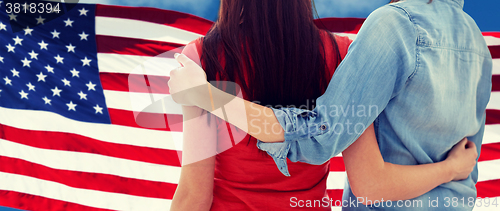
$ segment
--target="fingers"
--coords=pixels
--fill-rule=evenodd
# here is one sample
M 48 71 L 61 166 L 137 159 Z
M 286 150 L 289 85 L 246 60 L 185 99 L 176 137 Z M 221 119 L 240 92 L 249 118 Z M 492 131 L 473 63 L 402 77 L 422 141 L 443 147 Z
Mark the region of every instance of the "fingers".
M 180 54 L 176 53 L 175 55 L 174 53 L 174 58 L 184 67 L 188 66 L 192 64 L 195 64 L 194 61 L 193 61 L 185 55 L 184 54 Z

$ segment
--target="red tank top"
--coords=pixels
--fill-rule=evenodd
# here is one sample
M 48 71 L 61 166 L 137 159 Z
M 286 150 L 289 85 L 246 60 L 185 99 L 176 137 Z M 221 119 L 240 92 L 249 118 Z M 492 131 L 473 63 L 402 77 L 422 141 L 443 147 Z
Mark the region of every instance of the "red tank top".
M 272 158 L 256 147 L 256 141 L 253 137 L 249 139 L 249 135 L 220 119 L 217 119 L 217 152 L 215 164 L 213 199 L 211 210 L 299 210 L 304 209 L 311 210 L 331 210 L 331 207 L 323 207 L 320 203 L 310 204 L 316 208 L 306 207 L 307 200 L 311 201 L 318 200 L 324 205 L 323 198 L 328 197 L 326 189 L 326 182 L 329 172 L 330 161 L 320 165 L 312 165 L 287 161 L 291 177 L 284 176 L 278 169 Z M 338 45 L 341 58 L 345 57 L 348 47 L 352 41 L 348 37 L 334 36 Z M 199 61 L 202 46 L 200 40 L 189 43 L 196 45 L 198 55 L 192 52 L 182 52 L 195 61 Z M 324 42 L 325 46 L 325 58 L 329 58 L 333 51 L 330 42 Z M 233 139 L 236 143 L 234 147 L 229 137 L 228 127 L 230 127 Z M 334 61 L 327 60 L 328 67 L 335 67 Z M 330 68 L 328 76 L 330 79 L 336 69 Z M 323 41 L 328 38 L 325 34 L 321 33 Z M 305 204 L 298 204 L 298 200 L 303 200 Z

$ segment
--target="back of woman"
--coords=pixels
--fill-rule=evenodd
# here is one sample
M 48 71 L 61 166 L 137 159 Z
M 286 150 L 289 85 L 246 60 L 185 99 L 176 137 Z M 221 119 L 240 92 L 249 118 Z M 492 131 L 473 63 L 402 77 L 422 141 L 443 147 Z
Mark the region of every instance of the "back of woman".
M 323 93 L 334 71 L 347 51 L 350 40 L 344 37 L 334 37 L 329 33 L 319 30 L 313 23 L 313 11 L 310 0 L 252 0 L 222 0 L 218 20 L 207 35 L 189 45 L 183 53 L 195 60 L 201 59 L 201 63 L 206 72 L 208 81 L 227 81 L 234 82 L 240 87 L 242 97 L 260 104 L 273 107 L 292 106 L 310 109 L 314 108 L 314 100 Z M 222 120 L 216 118 L 217 150 L 215 166 L 212 210 L 281 210 L 302 208 L 310 210 L 312 206 L 318 210 L 330 210 L 326 190 L 326 182 L 329 170 L 329 162 L 319 166 L 288 162 L 291 177 L 284 176 L 276 166 L 272 158 L 256 147 L 256 139 Z M 196 51 L 188 50 L 196 45 Z M 235 92 L 235 90 L 225 90 L 229 92 Z

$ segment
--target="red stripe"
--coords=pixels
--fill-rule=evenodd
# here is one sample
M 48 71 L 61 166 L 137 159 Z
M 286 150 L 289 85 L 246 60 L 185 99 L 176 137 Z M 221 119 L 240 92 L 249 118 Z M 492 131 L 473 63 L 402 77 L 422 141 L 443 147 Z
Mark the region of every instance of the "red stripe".
M 38 131 L 20 129 L 0 124 L 0 139 L 11 141 L 17 143 L 39 148 L 55 150 L 60 150 L 76 152 L 99 154 L 107 156 L 125 159 L 171 166 L 176 166 L 180 167 L 181 163 L 179 159 L 181 156 L 181 151 L 143 147 L 105 142 L 75 134 L 60 132 Z
M 340 200 L 342 200 L 343 189 L 328 189 L 327 191 L 329 198 L 333 200 L 334 203 L 333 204 L 335 207 L 335 201 Z M 338 203 L 340 203 L 339 201 Z
M 68 202 L 48 198 L 29 194 L 22 193 L 11 191 L 0 190 L 0 206 L 2 206 L 19 209 L 26 210 L 36 211 L 59 210 L 84 211 L 112 211 L 107 209 L 101 209 Z
M 483 144 L 481 147 L 481 151 L 479 159 L 479 161 L 484 161 L 495 160 L 500 159 L 500 143 L 493 143 L 489 144 Z
M 500 45 L 496 45 L 498 46 L 488 46 L 489 49 L 492 57 L 494 59 L 499 59 L 500 57 Z
M 128 178 L 112 175 L 96 173 L 92 173 L 64 170 L 56 169 L 19 159 L 1 156 L 0 157 L 0 171 L 3 172 L 27 176 L 63 184 L 71 187 L 85 189 L 115 193 L 120 193 L 130 195 L 166 199 L 172 199 L 174 193 L 177 185 L 163 182 L 158 182 L 138 179 Z
M 102 84 L 104 90 L 110 90 L 128 92 L 150 93 L 163 94 L 170 94 L 168 84 L 170 77 L 164 76 L 158 76 L 144 75 L 132 74 L 110 73 L 100 73 L 101 84 Z
M 500 179 L 496 179 L 498 180 L 492 180 L 479 182 L 476 184 L 477 192 L 477 197 L 485 198 L 486 197 L 499 197 L 500 195 Z M 484 202 L 483 200 L 483 204 L 484 206 Z M 494 170 L 492 169 L 491 169 L 492 171 Z
M 495 37 L 500 38 L 500 32 L 482 32 L 483 36 L 491 36 Z
M 492 91 L 500 91 L 500 75 L 493 75 L 492 78 Z
M 494 124 L 500 124 L 500 110 L 487 109 L 486 112 L 486 123 L 487 125 Z
M 365 19 L 361 18 L 324 18 L 320 19 L 316 19 L 315 22 L 318 27 L 318 28 L 328 30 L 332 32 L 347 33 L 357 33 L 361 27 Z
M 330 159 L 330 171 L 334 171 L 338 172 L 341 171 L 345 171 L 345 167 L 344 165 L 343 158 L 341 157 L 334 157 Z
M 124 110 L 114 109 L 108 108 L 112 124 L 134 127 L 139 128 L 144 128 L 157 130 L 182 132 L 182 126 L 183 120 L 182 115 L 176 114 L 161 114 L 141 112 L 136 112 Z M 135 116 L 136 116 L 137 114 L 137 120 Z
M 127 55 L 150 56 L 157 56 L 163 53 L 162 57 L 167 56 L 173 58 L 173 53 L 180 53 L 183 49 L 179 49 L 186 45 L 165 42 L 145 40 L 140 39 L 117 37 L 111 36 L 97 35 L 96 38 L 97 45 L 97 49 L 98 53 L 107 53 Z
M 97 4 L 96 7 L 96 16 L 110 17 L 139 20 L 150 22 L 169 26 L 200 34 L 205 35 L 213 24 L 213 22 L 209 20 L 204 19 L 200 17 L 188 14 L 175 11 L 158 9 L 157 8 L 137 7 L 114 6 L 102 5 Z

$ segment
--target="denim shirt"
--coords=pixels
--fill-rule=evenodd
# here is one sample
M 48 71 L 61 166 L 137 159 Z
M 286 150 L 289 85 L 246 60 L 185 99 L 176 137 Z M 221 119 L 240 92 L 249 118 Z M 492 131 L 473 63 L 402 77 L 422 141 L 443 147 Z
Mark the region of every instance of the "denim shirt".
M 272 156 L 281 172 L 289 177 L 286 159 L 313 164 L 321 164 L 340 153 L 353 143 L 370 124 L 374 123 L 376 135 L 384 161 L 396 164 L 409 165 L 433 163 L 444 160 L 452 147 L 465 137 L 476 144 L 480 152 L 485 123 L 485 109 L 490 97 L 492 69 L 492 59 L 482 34 L 472 18 L 463 11 L 464 0 L 435 0 L 431 3 L 427 0 L 409 0 L 383 6 L 375 11 L 368 17 L 351 46 L 347 55 L 334 74 L 325 93 L 316 100 L 316 106 L 312 112 L 295 108 L 272 109 L 285 132 L 285 141 L 281 143 L 268 143 L 258 142 L 257 146 Z M 467 203 L 469 199 L 473 200 L 476 196 L 475 184 L 478 178 L 477 166 L 467 180 L 445 183 L 416 199 L 423 201 L 424 210 L 430 209 L 429 202 L 438 199 L 438 210 L 443 209 L 456 196 L 462 205 L 462 197 L 465 201 L 464 210 L 471 210 Z M 344 200 L 354 196 L 346 183 Z M 363 209 L 365 205 L 355 207 L 351 205 L 345 209 Z M 397 207 L 396 209 L 413 207 Z M 383 207 L 385 211 L 391 208 Z

